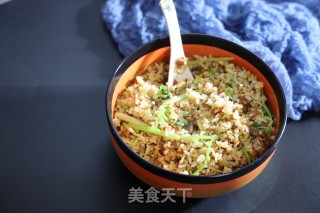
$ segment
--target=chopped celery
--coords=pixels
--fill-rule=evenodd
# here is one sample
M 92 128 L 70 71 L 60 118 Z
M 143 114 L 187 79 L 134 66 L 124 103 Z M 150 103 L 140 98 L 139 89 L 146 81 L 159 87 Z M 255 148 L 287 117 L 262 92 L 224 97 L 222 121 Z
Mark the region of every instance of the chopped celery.
M 123 102 L 119 100 L 117 100 L 117 103 L 125 110 L 129 109 L 129 106 L 127 105 Z
M 263 130 L 270 133 L 272 130 L 272 128 L 265 126 L 262 126 L 258 127 L 258 129 Z
M 264 126 L 260 127 L 259 128 L 259 129 L 266 132 L 269 140 L 270 140 L 270 136 L 272 131 L 272 128 Z
M 158 118 L 159 123 L 164 123 L 164 122 L 169 120 L 166 114 L 165 115 L 165 110 L 161 110 L 163 111 L 159 111 L 158 114 L 157 118 Z
M 229 64 L 229 61 L 227 60 L 222 62 L 224 63 L 223 64 L 226 69 Z
M 114 115 L 121 120 L 128 122 L 129 123 L 123 124 L 125 128 L 130 127 L 134 129 L 158 135 L 174 140 L 178 140 L 180 139 L 188 141 L 189 140 L 214 140 L 218 139 L 218 135 L 192 135 L 184 136 L 180 137 L 179 135 L 172 133 L 167 133 L 164 131 L 154 126 L 150 126 L 144 122 L 131 116 L 121 113 L 118 112 Z
M 185 127 L 189 126 L 191 124 L 187 121 L 179 121 L 175 122 L 175 124 L 180 126 Z
M 231 96 L 233 96 L 231 91 L 228 89 L 226 91 L 226 95 L 231 98 L 233 97 Z
M 251 162 L 251 158 L 250 158 L 249 154 L 244 146 L 241 148 L 241 149 L 245 157 L 248 164 L 252 163 Z
M 133 141 L 133 146 L 136 146 L 139 139 L 137 136 Z
M 206 154 L 204 162 L 193 174 L 194 175 L 199 175 L 199 174 L 207 165 L 209 159 L 209 155 L 211 150 L 212 142 L 212 140 L 210 140 L 206 151 Z
M 234 78 L 234 76 L 230 81 L 231 87 L 234 88 L 236 84 Z
M 140 121 L 140 120 L 133 117 L 125 114 L 123 113 L 116 112 L 115 115 L 115 116 L 121 120 L 128 121 L 126 122 L 133 123 L 139 125 L 149 125 L 147 124 L 142 121 Z
M 183 117 L 189 117 L 190 116 L 190 112 L 186 111 L 185 110 L 182 114 Z
M 262 125 L 256 122 L 254 122 L 254 124 L 252 126 L 260 130 L 266 131 L 267 132 L 271 132 L 272 130 L 272 128 L 265 126 Z
M 267 117 L 272 118 L 272 115 L 269 109 L 266 105 L 267 104 L 263 104 L 262 107 L 262 109 L 264 113 L 264 115 L 269 116 Z
M 254 122 L 254 124 L 252 126 L 262 131 L 265 131 L 267 133 L 268 137 L 268 139 L 270 139 L 271 131 L 272 133 L 272 128 L 265 126 L 262 125 L 256 122 Z
M 218 136 L 216 135 L 209 135 L 211 136 L 207 135 L 190 135 L 188 136 L 182 136 L 181 139 L 184 140 L 214 140 L 218 139 Z
M 172 133 L 167 133 L 166 135 L 166 132 L 155 127 L 148 126 L 135 124 L 133 123 L 128 123 L 128 127 L 129 126 L 134 129 L 140 130 L 146 132 L 161 136 L 165 137 L 169 139 L 176 140 L 180 139 L 180 136 L 176 134 Z
M 268 121 L 271 121 L 273 119 L 267 116 L 264 116 L 263 118 Z
M 178 102 L 188 97 L 187 96 L 185 93 L 184 95 L 176 96 L 171 99 L 167 100 L 165 100 L 159 108 L 160 109 L 164 110 L 162 109 L 164 109 L 169 105 L 173 103 Z
M 218 69 L 218 66 L 216 66 L 211 69 L 211 74 L 214 75 L 215 75 Z
M 123 125 L 126 127 L 130 127 L 134 129 L 143 131 L 166 137 L 170 139 L 178 140 L 180 137 L 179 135 L 170 133 L 166 134 L 163 130 L 161 130 L 156 127 L 149 126 L 149 125 L 131 116 L 122 113 L 118 113 L 118 111 L 115 116 L 122 120 L 129 122 L 128 123 Z
M 234 81 L 234 76 L 231 76 L 230 82 L 226 83 L 224 83 L 225 88 L 230 88 L 228 87 L 233 88 L 234 88 L 236 84 L 235 79 Z
M 196 75 L 194 81 L 193 80 L 193 85 L 196 86 L 199 84 L 200 80 L 200 76 L 198 75 Z
M 178 114 L 175 113 L 173 109 L 174 108 L 172 108 L 168 106 L 165 110 L 165 114 L 170 113 L 170 117 L 174 120 L 174 123 L 176 123 L 178 118 Z
M 138 136 L 137 132 L 136 134 L 135 131 L 131 131 L 128 129 L 130 128 L 132 128 L 128 126 L 127 123 L 123 123 L 122 126 L 127 129 L 134 135 L 137 136 Z
M 157 116 L 159 123 L 165 123 L 163 122 L 168 121 L 168 118 L 166 114 L 165 115 L 166 109 L 167 107 L 172 104 L 176 102 L 178 102 L 188 97 L 186 96 L 188 95 L 183 94 L 185 95 L 175 96 L 172 98 L 164 101 L 160 107 L 159 108 L 158 116 Z

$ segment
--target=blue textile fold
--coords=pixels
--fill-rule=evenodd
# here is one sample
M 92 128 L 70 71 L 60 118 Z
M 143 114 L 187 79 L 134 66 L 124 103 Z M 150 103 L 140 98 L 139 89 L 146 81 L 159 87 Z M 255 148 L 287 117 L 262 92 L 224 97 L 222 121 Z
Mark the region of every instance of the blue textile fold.
M 320 111 L 320 28 L 319 24 L 320 18 L 320 2 L 316 0 L 290 0 L 286 2 L 279 0 L 174 0 L 182 33 L 199 33 L 211 35 L 227 39 L 245 47 L 258 56 L 268 64 L 280 81 L 286 96 L 288 113 L 288 117 L 298 121 L 304 111 L 312 110 Z M 154 39 L 160 38 L 168 35 L 166 25 L 159 6 L 159 0 L 133 0 L 129 1 L 119 0 L 107 0 L 102 10 L 102 15 L 107 27 L 118 46 L 120 52 L 125 56 L 144 44 Z

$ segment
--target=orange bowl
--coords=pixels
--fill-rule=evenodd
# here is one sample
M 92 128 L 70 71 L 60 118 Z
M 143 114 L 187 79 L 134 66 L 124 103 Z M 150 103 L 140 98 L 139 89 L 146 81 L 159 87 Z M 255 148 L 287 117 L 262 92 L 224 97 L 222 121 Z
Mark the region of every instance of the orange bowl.
M 211 55 L 215 57 L 234 57 L 233 63 L 244 68 L 253 74 L 257 76 L 258 80 L 263 82 L 264 86 L 264 91 L 268 98 L 270 108 L 275 118 L 276 137 L 273 144 L 259 159 L 244 167 L 225 174 L 202 176 L 185 175 L 171 172 L 152 164 L 144 159 L 136 153 L 122 140 L 115 127 L 112 120 L 117 97 L 120 92 L 128 86 L 135 77 L 137 73 L 158 60 L 168 59 L 170 55 L 170 45 L 169 38 L 155 40 L 143 46 L 124 59 L 111 78 L 107 89 L 106 100 L 106 106 L 108 126 L 114 148 L 120 159 L 127 168 L 138 178 L 149 185 L 159 190 L 166 188 L 171 188 L 174 193 L 179 196 L 186 196 L 196 198 L 202 198 L 215 196 L 230 192 L 244 186 L 258 176 L 263 170 L 269 162 L 279 144 L 280 139 L 285 128 L 287 118 L 286 115 L 286 103 L 284 94 L 281 86 L 277 78 L 267 65 L 258 57 L 246 49 L 236 44 L 226 40 L 212 36 L 196 34 L 188 34 L 182 36 L 184 50 L 186 55 Z

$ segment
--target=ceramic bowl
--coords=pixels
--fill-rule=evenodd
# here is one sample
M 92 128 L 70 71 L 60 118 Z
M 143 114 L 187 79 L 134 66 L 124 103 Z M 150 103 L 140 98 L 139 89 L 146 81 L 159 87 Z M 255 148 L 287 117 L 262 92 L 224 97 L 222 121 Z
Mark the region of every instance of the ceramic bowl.
M 268 98 L 270 110 L 271 110 L 276 119 L 276 137 L 272 146 L 258 159 L 245 167 L 233 171 L 229 173 L 209 176 L 198 176 L 178 174 L 164 169 L 150 163 L 131 150 L 129 146 L 123 141 L 112 122 L 116 100 L 120 92 L 129 85 L 139 71 L 159 60 L 169 59 L 170 54 L 170 45 L 169 38 L 155 40 L 144 45 L 125 58 L 111 78 L 108 87 L 105 101 L 106 105 L 108 127 L 114 148 L 121 161 L 134 175 L 147 184 L 159 190 L 166 188 L 172 188 L 174 192 L 177 196 L 185 196 L 188 190 L 187 196 L 195 198 L 199 198 L 210 197 L 230 192 L 246 185 L 260 174 L 271 160 L 278 146 L 286 124 L 286 105 L 284 93 L 278 80 L 270 68 L 258 57 L 246 49 L 236 44 L 226 40 L 212 36 L 195 34 L 188 34 L 182 36 L 184 50 L 187 56 L 195 54 L 202 55 L 211 55 L 215 57 L 234 57 L 233 63 L 244 68 L 257 76 L 258 80 L 262 81 L 264 85 L 264 91 Z

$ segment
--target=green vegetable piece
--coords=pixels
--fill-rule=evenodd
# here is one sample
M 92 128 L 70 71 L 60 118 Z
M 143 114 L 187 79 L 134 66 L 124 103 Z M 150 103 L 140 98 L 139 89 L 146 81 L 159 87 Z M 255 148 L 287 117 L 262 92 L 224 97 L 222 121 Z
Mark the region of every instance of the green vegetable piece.
M 167 133 L 164 131 L 156 127 L 152 126 L 150 126 L 144 122 L 129 115 L 124 114 L 124 113 L 117 112 L 116 111 L 115 116 L 121 120 L 128 122 L 129 123 L 124 124 L 125 127 L 130 127 L 134 129 L 139 130 L 157 135 L 165 137 L 169 139 L 176 140 L 182 139 L 187 141 L 190 140 L 214 140 L 218 139 L 218 135 L 210 135 L 212 136 L 204 135 L 196 135 L 184 136 L 180 137 L 179 135 L 172 133 Z M 179 97 L 181 98 L 177 98 L 180 100 L 185 97 Z
M 226 69 L 229 64 L 229 62 L 230 61 L 226 60 L 222 62 L 224 63 L 223 64 Z
M 158 123 L 163 123 L 169 120 L 169 119 L 165 113 L 167 111 L 163 110 L 161 112 L 160 110 L 157 117 L 158 119 Z
M 272 133 L 272 128 L 265 126 L 262 125 L 256 122 L 255 121 L 253 125 L 252 123 L 252 126 L 262 131 L 265 131 L 267 133 L 268 137 L 268 139 L 270 139 L 271 131 Z
M 155 127 L 152 127 L 142 121 L 139 120 L 131 116 L 121 113 L 118 112 L 114 115 L 117 117 L 121 120 L 128 122 L 126 125 L 134 129 L 143 131 L 166 137 L 170 139 L 178 140 L 180 137 L 179 135 L 170 133 L 167 134 L 163 131 Z
M 170 117 L 175 120 L 172 122 L 175 123 L 176 123 L 178 118 L 178 116 L 174 111 L 174 109 L 169 106 L 165 108 L 164 112 L 166 117 L 166 121 L 169 120 L 168 116 L 166 115 L 170 114 Z
M 190 112 L 186 111 L 185 110 L 182 114 L 183 117 L 189 117 L 190 116 Z
M 232 78 L 230 82 L 232 88 L 234 88 L 236 84 L 234 78 Z
M 199 175 L 199 174 L 207 165 L 209 159 L 209 155 L 211 150 L 212 142 L 212 140 L 210 140 L 206 151 L 206 154 L 204 162 L 193 174 L 194 175 Z
M 133 141 L 133 146 L 136 146 L 139 139 L 140 138 L 136 137 L 135 138 Z
M 140 125 L 132 123 L 128 123 L 128 126 L 134 129 L 140 130 L 146 132 L 161 136 L 165 137 L 169 139 L 175 140 L 179 140 L 180 138 L 180 136 L 176 134 L 172 133 L 167 133 L 166 135 L 166 132 L 155 127 L 147 126 Z
M 194 81 L 193 80 L 193 85 L 196 86 L 199 84 L 200 80 L 200 76 L 198 75 L 196 75 Z
M 273 119 L 267 116 L 264 116 L 263 118 L 268 121 L 271 121 Z
M 211 136 L 207 135 L 191 135 L 187 136 L 182 136 L 181 139 L 184 140 L 217 140 L 219 137 L 216 135 L 209 135 Z
M 265 126 L 261 126 L 259 127 L 258 128 L 258 129 L 263 130 L 269 132 L 270 132 L 273 130 L 269 127 Z
M 269 140 L 270 140 L 271 132 L 272 132 L 272 128 L 268 127 L 261 126 L 263 127 L 259 127 L 259 129 L 266 132 Z
M 261 126 L 259 123 L 255 122 L 252 124 L 253 127 L 258 128 Z
M 127 121 L 127 122 L 139 125 L 147 126 L 149 125 L 144 122 L 140 120 L 126 114 L 118 112 L 116 112 L 115 115 L 115 117 L 119 118 L 121 120 Z
M 219 66 L 216 66 L 212 68 L 210 72 L 211 72 L 212 75 L 215 75 L 217 73 L 218 67 Z
M 190 126 L 189 125 L 191 124 L 187 121 L 178 121 L 174 124 L 184 127 Z
M 167 100 L 165 100 L 159 108 L 161 110 L 165 109 L 167 106 L 176 102 L 182 101 L 183 99 L 187 98 L 187 96 L 185 93 L 184 95 L 176 96 L 171 99 Z
M 163 100 L 169 99 L 170 97 L 170 92 L 167 86 L 161 85 L 159 88 L 158 93 L 161 97 Z
M 271 132 L 272 130 L 272 128 L 265 126 L 262 125 L 256 122 L 255 121 L 253 125 L 252 123 L 252 126 L 260 130 L 265 130 L 263 131 Z
M 176 102 L 182 101 L 183 99 L 187 98 L 187 95 L 183 94 L 185 95 L 175 96 L 172 98 L 164 101 L 160 107 L 159 108 L 158 117 L 157 115 L 158 121 L 159 123 L 163 123 L 169 120 L 168 119 L 168 118 L 165 113 L 166 113 L 166 108 L 170 105 Z
M 228 88 L 226 91 L 226 95 L 231 98 L 232 98 L 233 94 L 232 93 Z
M 249 155 L 249 154 L 244 146 L 241 148 L 241 149 L 245 158 L 246 158 L 247 163 L 250 164 L 251 163 L 251 159 Z
M 122 125 L 124 128 L 129 129 L 130 127 L 126 124 L 128 123 L 123 123 Z M 132 132 L 130 131 L 133 135 L 138 136 L 134 131 Z
M 125 110 L 129 109 L 129 106 L 127 105 L 123 102 L 119 100 L 116 100 L 119 105 Z
M 266 105 L 267 104 L 263 104 L 262 107 L 262 111 L 264 112 L 264 116 L 265 115 L 272 119 L 272 115 L 269 109 Z

